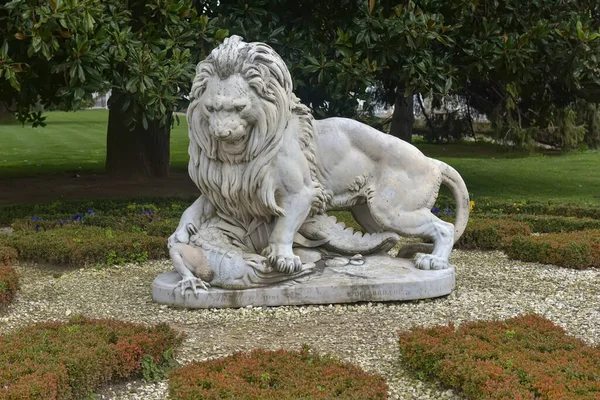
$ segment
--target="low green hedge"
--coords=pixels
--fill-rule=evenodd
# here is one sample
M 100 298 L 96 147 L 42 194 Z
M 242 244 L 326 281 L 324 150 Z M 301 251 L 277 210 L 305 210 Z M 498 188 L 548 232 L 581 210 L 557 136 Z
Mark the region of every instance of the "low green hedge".
M 515 214 L 511 215 L 502 215 L 487 214 L 476 217 L 483 218 L 503 220 L 508 220 L 521 222 L 529 226 L 532 232 L 541 233 L 568 232 L 594 229 L 600 229 L 600 220 L 596 219 L 543 215 L 519 215 Z
M 566 233 L 559 233 L 536 236 L 519 236 L 512 238 L 505 248 L 505 252 L 510 258 L 530 262 L 537 262 L 570 268 L 581 269 L 591 267 L 600 267 L 600 230 L 589 230 Z
M 304 348 L 299 352 L 281 350 L 277 351 L 255 350 L 250 353 L 237 353 L 228 357 L 190 364 L 172 373 L 169 380 L 169 393 L 171 398 L 184 400 L 193 399 L 233 399 L 246 400 L 269 399 L 273 400 L 318 399 L 387 399 L 387 385 L 383 377 L 366 373 L 356 366 L 342 362 L 330 356 L 320 356 Z
M 154 370 L 167 367 L 172 361 L 172 349 L 181 343 L 182 337 L 165 324 L 152 327 L 112 320 L 96 320 L 79 317 L 74 317 L 67 323 L 52 322 L 39 324 L 27 327 L 13 333 L 0 337 L 0 400 L 27 399 L 39 399 L 50 400 L 87 398 L 96 387 L 107 382 L 147 374 L 149 368 Z
M 140 197 L 131 199 L 117 199 L 78 201 L 65 201 L 61 200 L 50 203 L 33 205 L 23 204 L 0 207 L 0 226 L 7 226 L 17 219 L 30 218 L 34 216 L 48 220 L 54 220 L 58 218 L 64 218 L 78 214 L 85 215 L 89 212 L 105 216 L 122 216 L 140 214 L 144 211 L 149 211 L 160 214 L 163 218 L 179 218 L 184 211 L 194 202 L 196 198 L 185 199 L 173 197 L 158 198 L 154 197 Z
M 0 309 L 11 303 L 14 298 L 19 287 L 19 277 L 16 271 L 12 267 L 8 266 L 0 266 Z
M 502 321 L 478 322 L 467 322 L 456 329 L 453 325 L 428 328 L 416 328 L 409 332 L 401 333 L 399 341 L 403 362 L 424 378 L 437 379 L 447 386 L 460 390 L 466 398 L 478 400 L 509 399 L 537 399 L 544 400 L 567 399 L 598 399 L 600 395 L 600 349 L 585 344 L 582 340 L 566 335 L 565 331 L 544 318 L 534 315 L 527 315 Z
M 67 226 L 94 226 L 129 232 L 146 233 L 151 236 L 159 236 L 168 237 L 174 232 L 178 225 L 180 219 L 172 218 L 162 219 L 155 214 L 146 213 L 127 216 L 100 216 L 96 214 L 91 215 L 79 214 L 70 217 L 56 218 L 51 220 L 41 219 L 36 217 L 19 219 L 14 221 L 11 225 L 15 231 L 35 231 L 55 229 L 61 228 Z
M 510 220 L 488 219 L 481 219 L 471 218 L 465 231 L 455 246 L 462 249 L 472 249 L 487 250 L 502 249 L 514 236 L 521 235 L 531 235 L 531 230 L 526 224 L 519 222 Z
M 133 232 L 125 232 L 109 228 L 73 226 L 66 226 L 60 229 L 54 229 L 36 232 L 23 231 L 8 235 L 0 236 L 0 246 L 8 246 L 17 250 L 21 260 L 37 262 L 45 262 L 60 265 L 73 265 L 120 264 L 128 262 L 143 262 L 151 259 L 168 258 L 167 237 L 150 236 L 143 233 Z
M 18 254 L 17 250 L 11 247 L 5 246 L 0 245 L 0 265 L 9 266 L 13 265 L 18 259 Z
M 475 198 L 473 202 L 473 208 L 472 212 L 474 215 L 495 214 L 511 215 L 516 214 L 543 215 L 583 218 L 588 218 L 600 220 L 600 208 L 598 204 L 576 204 L 545 202 L 531 201 L 524 201 L 507 203 L 487 198 Z M 455 211 L 456 203 L 454 199 L 443 195 L 438 198 L 435 209 Z

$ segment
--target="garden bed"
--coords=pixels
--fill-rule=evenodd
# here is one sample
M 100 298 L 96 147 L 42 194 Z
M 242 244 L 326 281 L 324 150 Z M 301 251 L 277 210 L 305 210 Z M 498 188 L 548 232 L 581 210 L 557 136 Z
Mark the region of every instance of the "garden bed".
M 571 399 L 592 400 L 600 398 L 600 347 L 592 347 L 577 339 L 565 334 L 564 330 L 540 316 L 530 314 L 502 321 L 482 321 L 465 323 L 456 329 L 453 324 L 428 328 L 418 328 L 400 334 L 400 344 L 403 362 L 425 377 L 438 379 L 446 385 L 461 390 L 468 399 L 538 399 L 542 400 Z
M 327 306 L 193 310 L 174 309 L 153 302 L 150 293 L 151 281 L 160 273 L 173 268 L 168 260 L 100 269 L 70 269 L 24 265 L 15 267 L 21 278 L 21 291 L 0 320 L 0 335 L 12 332 L 29 324 L 51 320 L 67 321 L 75 312 L 94 318 L 111 318 L 150 325 L 165 323 L 185 332 L 187 336 L 177 355 L 177 361 L 182 364 L 230 355 L 238 351 L 250 351 L 256 348 L 295 350 L 304 343 L 322 354 L 330 353 L 344 361 L 353 363 L 368 372 L 383 375 L 389 386 L 390 398 L 459 399 L 455 393 L 434 383 L 421 381 L 410 369 L 398 365 L 397 332 L 420 326 L 428 327 L 453 322 L 458 325 L 468 321 L 484 319 L 504 319 L 528 312 L 539 313 L 591 345 L 600 345 L 600 331 L 596 328 L 600 316 L 600 270 L 581 271 L 510 260 L 500 252 L 454 251 L 451 259 L 457 270 L 457 288 L 451 295 L 438 299 L 399 303 L 381 303 Z M 98 393 L 106 398 L 133 399 L 164 399 L 168 390 L 166 382 L 150 383 L 138 381 L 101 387 Z

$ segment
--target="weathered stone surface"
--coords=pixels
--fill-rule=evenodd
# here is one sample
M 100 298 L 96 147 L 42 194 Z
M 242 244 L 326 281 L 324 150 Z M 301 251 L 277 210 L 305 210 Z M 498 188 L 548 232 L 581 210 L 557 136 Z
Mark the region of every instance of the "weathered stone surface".
M 239 290 L 229 290 L 214 288 L 198 291 L 197 296 L 190 288 L 183 297 L 177 284 L 181 278 L 178 272 L 174 271 L 160 274 L 152 284 L 153 299 L 157 302 L 174 306 L 193 308 L 221 308 L 253 306 L 268 306 L 345 303 L 368 301 L 387 301 L 410 300 L 443 296 L 448 294 L 455 288 L 455 274 L 453 268 L 438 270 L 422 270 L 414 267 L 414 261 L 390 257 L 386 254 L 366 256 L 364 265 L 349 264 L 342 267 L 325 267 L 321 261 L 313 273 L 296 281 L 290 281 L 267 287 Z
M 179 225 L 167 242 L 176 273 L 158 278 L 154 289 L 155 300 L 170 304 L 191 307 L 223 307 L 249 305 L 308 304 L 373 300 L 400 300 L 440 296 L 449 293 L 453 286 L 453 272 L 448 260 L 453 246 L 465 230 L 469 214 L 469 195 L 466 185 L 456 170 L 443 162 L 429 158 L 414 146 L 359 122 L 343 118 L 314 119 L 309 108 L 294 95 L 292 80 L 286 64 L 272 48 L 263 43 L 246 43 L 240 36 L 230 36 L 197 66 L 187 113 L 190 143 L 189 174 L 202 194 L 182 215 Z M 456 202 L 454 226 L 431 213 L 441 185 L 448 187 Z M 388 252 L 403 236 L 423 238 L 423 243 L 408 243 L 399 253 L 404 259 L 420 254 L 411 268 L 405 269 L 408 262 L 377 256 L 365 264 L 363 256 Z M 341 209 L 349 210 L 362 228 L 358 233 L 340 223 L 328 211 Z M 438 276 L 444 283 L 438 287 Z

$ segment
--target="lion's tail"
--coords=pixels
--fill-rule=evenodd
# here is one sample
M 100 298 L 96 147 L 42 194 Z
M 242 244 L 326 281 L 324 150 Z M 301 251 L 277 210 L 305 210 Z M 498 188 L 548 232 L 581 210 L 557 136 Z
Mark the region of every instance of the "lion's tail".
M 470 212 L 470 200 L 467 188 L 462 178 L 454 168 L 445 163 L 438 160 L 431 159 L 437 163 L 442 175 L 442 179 L 441 184 L 449 188 L 456 202 L 456 213 L 454 239 L 454 244 L 458 241 L 466 229 Z M 434 246 L 430 243 L 409 243 L 402 247 L 396 256 L 403 258 L 410 258 L 416 253 L 431 253 Z
M 458 241 L 464 232 L 468 222 L 470 211 L 470 200 L 468 191 L 465 182 L 456 170 L 447 164 L 437 160 L 442 174 L 442 184 L 449 188 L 456 202 L 456 216 L 454 225 L 455 229 L 454 238 L 454 244 Z

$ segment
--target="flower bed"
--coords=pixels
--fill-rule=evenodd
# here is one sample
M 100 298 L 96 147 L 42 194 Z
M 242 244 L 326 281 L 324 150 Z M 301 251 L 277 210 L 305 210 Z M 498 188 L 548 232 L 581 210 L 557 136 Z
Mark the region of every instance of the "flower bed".
M 468 322 L 456 329 L 453 325 L 429 328 L 418 328 L 399 334 L 403 361 L 409 366 L 417 370 L 420 376 L 439 379 L 442 383 L 462 391 L 468 399 L 596 399 L 600 397 L 600 349 L 591 347 L 580 340 L 566 335 L 563 329 L 537 315 L 526 315 L 504 321 L 480 322 Z
M 366 373 L 354 365 L 343 363 L 330 356 L 320 356 L 304 348 L 301 352 L 255 350 L 250 353 L 237 353 L 228 357 L 190 364 L 172 373 L 169 382 L 169 394 L 174 399 L 215 399 L 219 398 L 252 399 L 328 399 L 332 398 L 355 399 L 387 399 L 387 386 L 383 377 Z
M 16 232 L 11 235 L 0 236 L 0 245 L 10 246 L 16 249 L 21 260 L 40 262 L 46 262 L 58 265 L 105 265 L 122 264 L 128 262 L 142 262 L 152 259 L 166 258 L 168 256 L 167 239 L 163 237 L 149 236 L 140 232 L 126 232 L 107 228 L 72 226 L 66 226 L 61 229 L 54 229 L 36 232 Z
M 159 236 L 168 237 L 174 232 L 178 225 L 179 220 L 175 218 L 171 218 L 163 219 L 152 212 L 143 210 L 142 213 L 128 216 L 100 216 L 94 213 L 78 214 L 70 216 L 48 220 L 43 218 L 33 217 L 15 220 L 11 225 L 14 230 L 18 232 L 29 232 L 56 229 L 65 227 L 82 226 L 93 226 L 129 232 L 145 233 L 152 236 Z
M 507 220 L 520 222 L 526 224 L 530 228 L 532 232 L 541 233 L 553 233 L 568 232 L 595 229 L 600 229 L 600 220 L 589 218 L 583 218 L 543 215 L 512 214 L 503 215 L 485 214 L 480 217 L 485 218 L 499 220 Z
M 16 293 L 19 288 L 19 277 L 14 268 L 7 266 L 0 266 L 0 309 L 11 303 Z
M 50 322 L 31 326 L 0 338 L 0 399 L 62 399 L 83 398 L 90 395 L 96 387 L 111 380 L 142 375 L 142 360 L 154 360 L 154 364 L 169 363 L 165 358 L 170 356 L 170 350 L 182 341 L 181 336 L 164 324 L 151 327 L 112 320 L 94 320 L 75 316 L 67 323 Z
M 526 224 L 516 221 L 492 219 L 471 219 L 468 224 L 464 233 L 456 244 L 456 248 L 469 249 L 473 249 L 488 250 L 501 249 L 514 237 L 518 235 L 531 235 L 531 230 Z
M 1 246 L 0 244 L 0 265 L 9 266 L 13 264 L 17 261 L 18 257 L 18 253 L 17 250 L 11 247 L 5 246 Z
M 570 268 L 581 269 L 591 267 L 600 267 L 600 230 L 589 230 L 576 232 L 551 234 L 540 236 L 518 236 L 513 238 L 505 248 L 505 251 L 510 258 L 524 261 L 545 263 Z
M 118 199 L 79 201 L 57 201 L 50 203 L 35 205 L 17 205 L 0 207 L 0 225 L 10 225 L 14 220 L 35 217 L 47 220 L 65 219 L 78 214 L 85 216 L 90 210 L 99 215 L 106 216 L 123 216 L 140 214 L 144 211 L 150 211 L 154 213 L 159 213 L 162 217 L 179 218 L 185 209 L 191 205 L 196 199 L 166 198 L 141 197 L 132 199 Z

